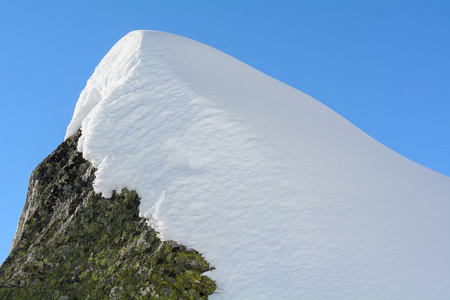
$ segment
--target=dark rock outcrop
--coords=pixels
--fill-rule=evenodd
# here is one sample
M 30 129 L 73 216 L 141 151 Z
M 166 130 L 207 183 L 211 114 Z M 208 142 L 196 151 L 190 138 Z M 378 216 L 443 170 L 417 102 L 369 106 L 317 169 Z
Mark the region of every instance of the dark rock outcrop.
M 120 193 L 114 192 L 111 198 L 106 198 L 94 192 L 92 184 L 95 177 L 95 168 L 76 151 L 77 142 L 81 133 L 80 131 L 63 143 L 36 168 L 31 175 L 26 202 L 20 218 L 9 256 L 0 268 L 0 299 L 197 299 L 204 298 L 213 293 L 216 287 L 215 282 L 200 274 L 212 269 L 196 250 L 189 249 L 173 241 L 163 242 L 157 237 L 157 233 L 147 225 L 146 219 L 139 217 L 139 209 L 140 199 L 136 192 L 125 189 Z

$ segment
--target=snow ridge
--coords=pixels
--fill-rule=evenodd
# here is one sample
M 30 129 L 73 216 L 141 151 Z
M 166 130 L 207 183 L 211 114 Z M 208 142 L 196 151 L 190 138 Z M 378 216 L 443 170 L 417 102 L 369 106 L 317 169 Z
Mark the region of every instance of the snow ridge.
M 216 270 L 209 274 L 218 283 L 219 289 L 212 299 L 441 299 L 450 297 L 450 234 L 450 179 L 409 161 L 375 141 L 338 115 L 312 98 L 272 78 L 213 48 L 180 36 L 156 31 L 134 31 L 122 38 L 101 61 L 80 96 L 65 138 L 82 128 L 78 149 L 98 169 L 94 189 L 106 196 L 125 187 L 136 190 L 142 199 L 140 211 L 164 239 L 174 239 L 203 253 Z

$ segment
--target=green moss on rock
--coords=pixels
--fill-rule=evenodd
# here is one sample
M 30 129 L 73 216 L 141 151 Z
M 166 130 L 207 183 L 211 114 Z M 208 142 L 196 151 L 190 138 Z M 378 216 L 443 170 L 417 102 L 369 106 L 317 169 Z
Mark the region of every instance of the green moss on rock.
M 136 192 L 123 189 L 120 193 L 114 192 L 111 198 L 106 198 L 94 192 L 92 185 L 95 175 L 95 168 L 76 151 L 77 140 L 82 133 L 78 132 L 62 144 L 35 169 L 31 175 L 26 204 L 21 216 L 10 254 L 0 268 L 0 299 L 192 299 L 206 299 L 217 287 L 211 279 L 201 274 L 212 269 L 200 254 L 173 241 L 163 242 L 157 237 L 157 233 L 147 225 L 147 220 L 139 216 L 140 198 Z

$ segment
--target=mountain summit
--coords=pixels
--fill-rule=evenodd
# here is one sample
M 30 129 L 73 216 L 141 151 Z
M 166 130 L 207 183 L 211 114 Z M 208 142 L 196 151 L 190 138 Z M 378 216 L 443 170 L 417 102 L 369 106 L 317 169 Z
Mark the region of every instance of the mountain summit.
M 175 240 L 200 252 L 215 269 L 204 274 L 216 281 L 217 289 L 210 299 L 444 299 L 450 296 L 450 178 L 418 165 L 380 144 L 318 101 L 213 48 L 181 36 L 155 31 L 134 31 L 122 38 L 101 61 L 81 94 L 66 136 L 67 140 L 81 129 L 77 150 L 97 169 L 93 186 L 95 192 L 110 197 L 124 188 L 136 191 L 141 199 L 139 213 L 163 240 Z

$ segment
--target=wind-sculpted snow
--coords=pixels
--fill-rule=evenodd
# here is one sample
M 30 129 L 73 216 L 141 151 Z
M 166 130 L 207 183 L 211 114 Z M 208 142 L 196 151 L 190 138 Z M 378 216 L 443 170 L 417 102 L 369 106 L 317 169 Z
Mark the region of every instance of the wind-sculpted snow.
M 67 130 L 67 138 L 81 127 L 83 131 L 77 149 L 98 169 L 94 188 L 107 196 L 122 188 L 135 189 L 142 199 L 140 211 L 164 239 L 173 239 L 200 251 L 216 269 L 208 275 L 217 281 L 218 289 L 212 298 L 236 299 L 444 299 L 450 296 L 450 179 L 410 161 L 381 145 L 319 102 L 215 49 L 183 37 L 154 31 L 134 31 L 120 40 L 103 59 L 80 96 L 72 121 Z

